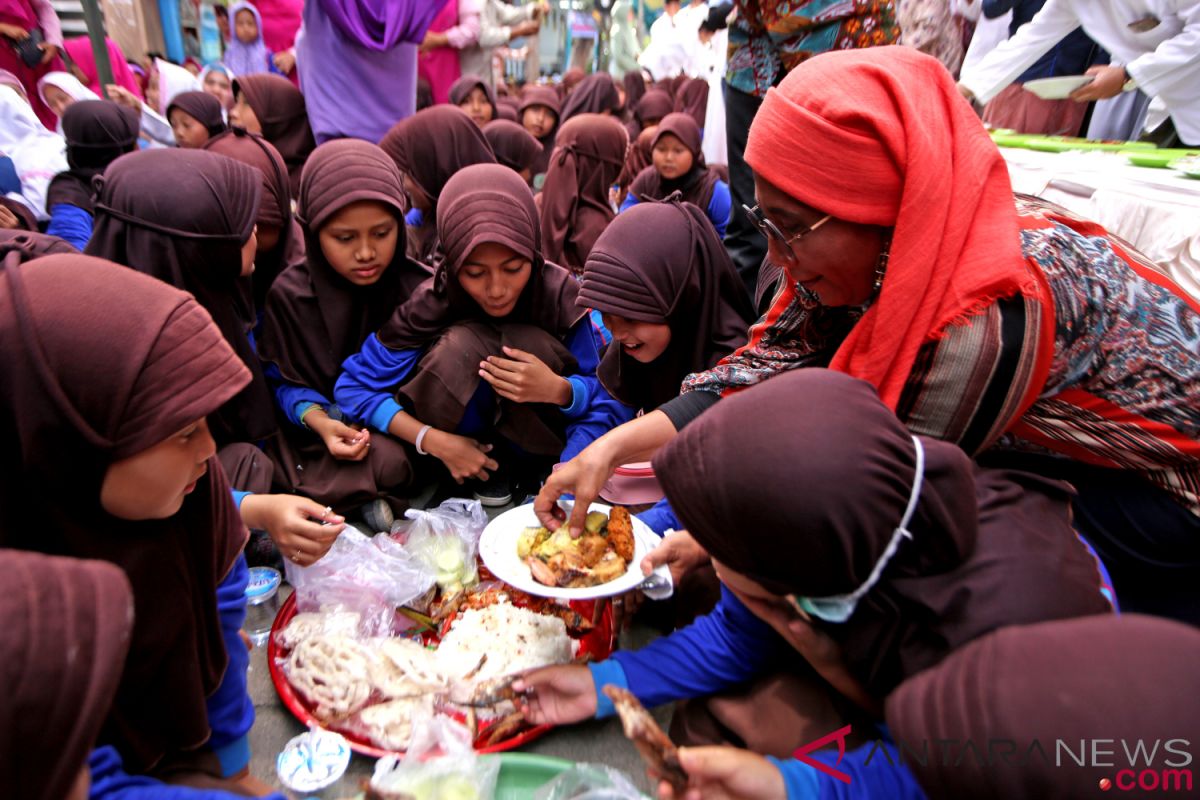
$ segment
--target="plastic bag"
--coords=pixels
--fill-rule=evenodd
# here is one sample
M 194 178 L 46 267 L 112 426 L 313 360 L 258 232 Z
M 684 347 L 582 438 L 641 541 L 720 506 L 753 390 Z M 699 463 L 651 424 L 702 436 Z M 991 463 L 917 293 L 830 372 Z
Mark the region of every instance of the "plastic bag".
M 339 536 L 327 554 L 309 567 L 302 567 L 290 562 L 286 563 L 287 578 L 295 590 L 297 607 L 300 612 L 354 612 L 360 615 L 359 634 L 366 637 L 388 636 L 397 632 L 396 609 L 425 594 L 434 585 L 434 572 L 402 545 L 385 534 L 368 537 L 349 526 Z
M 371 795 L 387 799 L 404 797 L 413 800 L 490 800 L 494 794 L 500 768 L 499 758 L 477 755 L 473 749 L 470 732 L 464 725 L 446 717 L 436 716 L 415 723 L 412 740 L 402 760 L 389 755 L 377 761 L 370 785 Z
M 581 763 L 565 771 L 534 792 L 534 800 L 641 800 L 645 797 L 623 773 L 605 765 Z
M 479 500 L 449 499 L 434 509 L 426 511 L 411 509 L 405 513 L 411 524 L 401 533 L 407 537 L 405 548 L 432 571 L 438 585 L 444 593 L 451 594 L 475 583 L 478 579 L 477 560 L 479 539 L 489 520 Z

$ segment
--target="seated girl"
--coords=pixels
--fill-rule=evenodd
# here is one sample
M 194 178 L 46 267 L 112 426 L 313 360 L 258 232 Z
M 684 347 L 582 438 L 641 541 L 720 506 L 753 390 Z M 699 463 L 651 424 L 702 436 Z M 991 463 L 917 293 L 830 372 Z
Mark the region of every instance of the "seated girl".
M 613 713 L 600 689 L 609 684 L 627 688 L 648 706 L 731 691 L 706 703 L 691 701 L 675 711 L 671 738 L 685 745 L 731 744 L 754 752 L 717 751 L 717 760 L 737 762 L 737 768 L 723 775 L 708 771 L 714 751 L 682 751 L 692 787 L 719 796 L 739 781 L 760 787 L 737 797 L 822 797 L 834 780 L 791 756 L 796 749 L 850 725 L 850 733 L 834 743 L 851 745 L 878 738 L 884 699 L 905 679 L 940 662 L 960 647 L 1003 626 L 1111 613 L 1101 591 L 1096 564 L 1070 526 L 1070 487 L 1025 472 L 979 468 L 956 445 L 911 435 L 865 381 L 817 368 L 791 372 L 722 402 L 682 431 L 654 460 L 655 471 L 689 533 L 723 583 L 721 602 L 711 614 L 637 651 L 622 651 L 597 664 L 535 670 L 515 690 L 535 689 L 530 721 L 564 723 Z M 866 746 L 846 755 L 821 751 L 811 756 L 854 776 L 843 797 L 923 797 L 913 776 L 890 749 L 887 757 Z
M 601 433 L 629 417 L 629 410 L 610 397 L 595 378 L 599 344 L 598 335 L 576 300 L 579 286 L 564 269 L 543 260 L 539 244 L 538 221 L 531 190 L 513 171 L 499 165 L 474 165 L 458 171 L 440 194 L 437 226 L 445 253 L 437 272 L 363 345 L 362 351 L 346 360 L 334 396 L 345 414 L 439 459 L 455 481 L 481 480 L 477 493 L 484 504 L 503 505 L 511 499 L 508 477 L 518 465 L 535 477 L 557 459 L 568 458 Z
M 46 643 L 38 660 L 69 652 L 98 673 L 94 702 L 68 703 L 83 693 L 63 676 L 43 670 L 15 683 L 19 692 L 47 681 L 61 711 L 88 717 L 86 736 L 57 738 L 56 745 L 74 749 L 71 768 L 27 771 L 41 779 L 76 780 L 85 752 L 95 745 L 93 798 L 132 785 L 146 786 L 149 775 L 175 782 L 235 789 L 250 757 L 246 736 L 255 716 L 246 688 L 247 651 L 237 632 L 244 618 L 247 571 L 241 552 L 246 536 L 205 419 L 246 387 L 251 376 L 202 307 L 188 294 L 124 267 L 80 255 L 53 255 L 21 264 L 18 253 L 9 253 L 0 272 L 0 370 L 19 379 L 0 382 L 2 455 L 5 480 L 0 491 L 0 547 L 106 561 L 121 569 L 133 602 L 97 592 L 86 603 L 109 612 L 94 626 L 72 627 L 77 636 L 106 636 L 102 647 L 89 653 L 82 640 L 61 648 L 53 646 L 53 630 L 66 623 L 60 615 L 36 625 L 36 641 Z M 155 784 L 141 798 L 221 798 Z M 25 706 L 22 717 L 52 730 L 51 717 Z M 0 792 L 7 797 L 63 797 L 18 790 Z M 5 613 L 7 636 L 17 621 L 31 618 Z M 3 580 L 6 599 L 19 584 L 6 574 Z M 86 582 L 77 574 L 69 585 L 81 593 Z M 6 768 L 0 787 L 15 774 Z M 43 758 L 53 746 L 33 751 Z
M 95 211 L 93 177 L 102 174 L 113 160 L 136 149 L 139 127 L 137 115 L 129 109 L 110 102 L 95 100 L 86 100 L 71 104 L 65 111 L 61 123 L 67 145 L 68 170 L 55 176 L 47 191 L 47 209 L 51 217 L 46 233 L 63 238 L 80 250 L 85 248 L 91 236 Z
M 224 112 L 219 100 L 208 92 L 195 90 L 178 93 L 167 106 L 167 115 L 177 146 L 185 148 L 201 148 L 212 138 L 218 136 L 227 129 Z
M 482 128 L 488 123 L 498 118 L 498 111 L 495 98 L 491 88 L 477 75 L 464 75 L 451 86 L 449 96 L 451 104 L 463 110 L 478 127 Z
M 307 158 L 317 145 L 309 121 L 304 96 L 289 80 L 278 75 L 262 74 L 242 76 L 233 80 L 235 104 L 229 113 L 230 125 L 238 125 L 253 133 L 261 135 L 277 149 L 288 167 L 290 186 L 293 196 L 298 192 L 301 172 Z
M 65 111 L 73 103 L 86 100 L 101 100 L 99 96 L 83 84 L 70 72 L 55 71 L 46 74 L 39 80 L 37 86 L 40 99 L 54 114 L 57 118 L 56 132 L 63 134 L 62 119 Z
M 346 423 L 332 401 L 341 366 L 431 274 L 427 269 L 405 256 L 404 208 L 406 204 L 401 178 L 391 159 L 376 145 L 347 138 L 326 143 L 315 150 L 303 173 L 298 208 L 307 241 L 307 259 L 286 269 L 273 284 L 267 300 L 260 351 L 282 417 L 281 434 L 270 447 L 279 480 L 288 491 L 302 494 L 343 513 L 362 508 L 372 530 L 388 530 L 390 514 L 404 511 L 412 472 L 409 452 L 395 440 Z
M 560 115 L 560 99 L 557 92 L 553 88 L 538 86 L 527 86 L 521 96 L 521 101 L 517 110 L 520 123 L 542 146 L 543 150 L 533 169 L 535 190 L 540 190 L 554 146 Z
M 513 121 L 499 119 L 484 125 L 483 132 L 499 163 L 517 172 L 532 187 L 533 175 L 543 151 L 542 145 L 520 125 Z
M 635 177 L 620 208 L 621 212 L 645 200 L 661 200 L 676 192 L 681 193 L 682 199 L 704 209 L 719 237 L 723 237 L 730 218 L 731 198 L 728 184 L 704 164 L 701 130 L 692 117 L 683 113 L 670 113 L 657 126 L 652 142 L 652 163 Z
M 407 217 L 407 254 L 415 260 L 431 266 L 439 247 L 437 216 L 439 197 L 448 180 L 462 168 L 474 164 L 491 164 L 497 161 L 480 129 L 463 113 L 449 106 L 436 106 L 421 111 L 393 126 L 380 142 L 380 146 L 393 160 L 401 173 L 412 208 Z

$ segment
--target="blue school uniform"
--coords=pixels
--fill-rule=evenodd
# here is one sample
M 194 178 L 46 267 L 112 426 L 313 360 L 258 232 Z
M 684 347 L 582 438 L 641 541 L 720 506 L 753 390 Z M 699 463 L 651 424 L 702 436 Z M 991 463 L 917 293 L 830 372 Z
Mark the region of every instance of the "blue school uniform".
M 729 187 L 726 182 L 718 180 L 714 185 L 712 195 L 708 206 L 705 210 L 706 214 L 716 230 L 718 237 L 723 239 L 730 219 L 732 203 Z M 631 191 L 619 208 L 618 214 L 638 204 L 639 200 Z

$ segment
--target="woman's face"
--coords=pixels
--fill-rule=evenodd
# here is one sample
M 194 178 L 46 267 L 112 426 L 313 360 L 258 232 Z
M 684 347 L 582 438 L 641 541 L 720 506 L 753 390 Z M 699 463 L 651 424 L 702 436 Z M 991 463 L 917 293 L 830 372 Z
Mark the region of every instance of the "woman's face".
M 504 317 L 513 311 L 523 290 L 530 279 L 532 267 L 531 261 L 504 245 L 496 243 L 485 243 L 478 246 L 468 255 L 457 273 L 457 280 L 462 287 L 490 317 Z
M 233 105 L 233 97 L 232 86 L 229 78 L 223 71 L 213 69 L 206 74 L 203 85 L 203 91 L 217 98 L 223 108 L 229 110 Z
M 201 149 L 210 138 L 206 127 L 188 113 L 179 108 L 172 108 L 169 115 L 169 119 L 176 142 L 180 148 Z
M 43 91 L 47 105 L 57 117 L 61 118 L 66 109 L 74 102 L 74 98 L 65 91 L 58 87 L 49 83 L 45 83 Z
M 101 507 L 108 513 L 118 518 L 133 521 L 168 518 L 176 513 L 207 471 L 206 461 L 216 453 L 216 446 L 205 421 L 202 417 L 165 440 L 139 453 L 112 463 L 105 473 L 100 492 Z
M 602 320 L 613 336 L 613 341 L 619 345 L 624 353 L 642 363 L 650 363 L 663 354 L 669 346 L 671 339 L 671 329 L 667 324 L 653 323 L 631 320 L 614 314 L 602 313 Z
M 834 218 L 789 246 L 768 235 L 768 256 L 772 262 L 783 267 L 792 280 L 814 294 L 823 306 L 856 306 L 865 304 L 872 296 L 876 269 L 884 241 L 884 229 L 875 226 L 852 223 Z M 761 177 L 755 175 L 756 198 L 761 211 L 788 239 L 808 230 L 825 216 L 824 212 L 799 202 Z
M 471 117 L 477 126 L 481 128 L 493 119 L 493 109 L 484 90 L 476 85 L 459 106 Z
M 330 266 L 342 277 L 356 286 L 368 286 L 376 283 L 393 260 L 398 245 L 400 224 L 390 207 L 377 201 L 364 200 L 353 202 L 332 215 L 320 230 L 318 237 L 322 252 Z
M 652 155 L 653 162 L 656 169 L 665 180 L 672 180 L 678 178 L 686 174 L 691 169 L 694 159 L 691 152 L 680 139 L 670 133 L 663 133 L 653 148 Z
M 522 123 L 526 130 L 535 138 L 539 139 L 550 133 L 556 122 L 556 116 L 550 107 L 539 105 L 534 105 L 525 109 L 522 115 Z
M 262 126 L 251 106 L 247 102 L 244 92 L 238 92 L 235 104 L 229 113 L 230 124 L 239 125 L 251 133 L 262 135 Z

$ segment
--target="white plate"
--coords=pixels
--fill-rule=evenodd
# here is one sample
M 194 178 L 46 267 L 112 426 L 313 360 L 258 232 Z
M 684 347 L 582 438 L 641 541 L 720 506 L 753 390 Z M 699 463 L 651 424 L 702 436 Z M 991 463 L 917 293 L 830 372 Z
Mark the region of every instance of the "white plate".
M 507 511 L 492 520 L 484 530 L 479 543 L 479 553 L 485 565 L 499 579 L 519 590 L 535 596 L 576 600 L 594 599 L 622 594 L 634 589 L 645 580 L 639 565 L 644 557 L 660 542 L 660 538 L 643 522 L 632 516 L 635 544 L 635 553 L 626 573 L 622 577 L 604 584 L 583 588 L 562 588 L 547 586 L 534 580 L 528 566 L 517 556 L 517 545 L 520 534 L 527 528 L 541 526 L 531 503 Z M 592 503 L 588 512 L 597 511 L 610 514 L 613 507 L 601 503 Z
M 1066 99 L 1076 90 L 1094 81 L 1094 76 L 1080 75 L 1078 76 L 1066 76 L 1038 79 L 1022 84 L 1023 88 L 1033 93 L 1044 100 L 1053 100 Z

